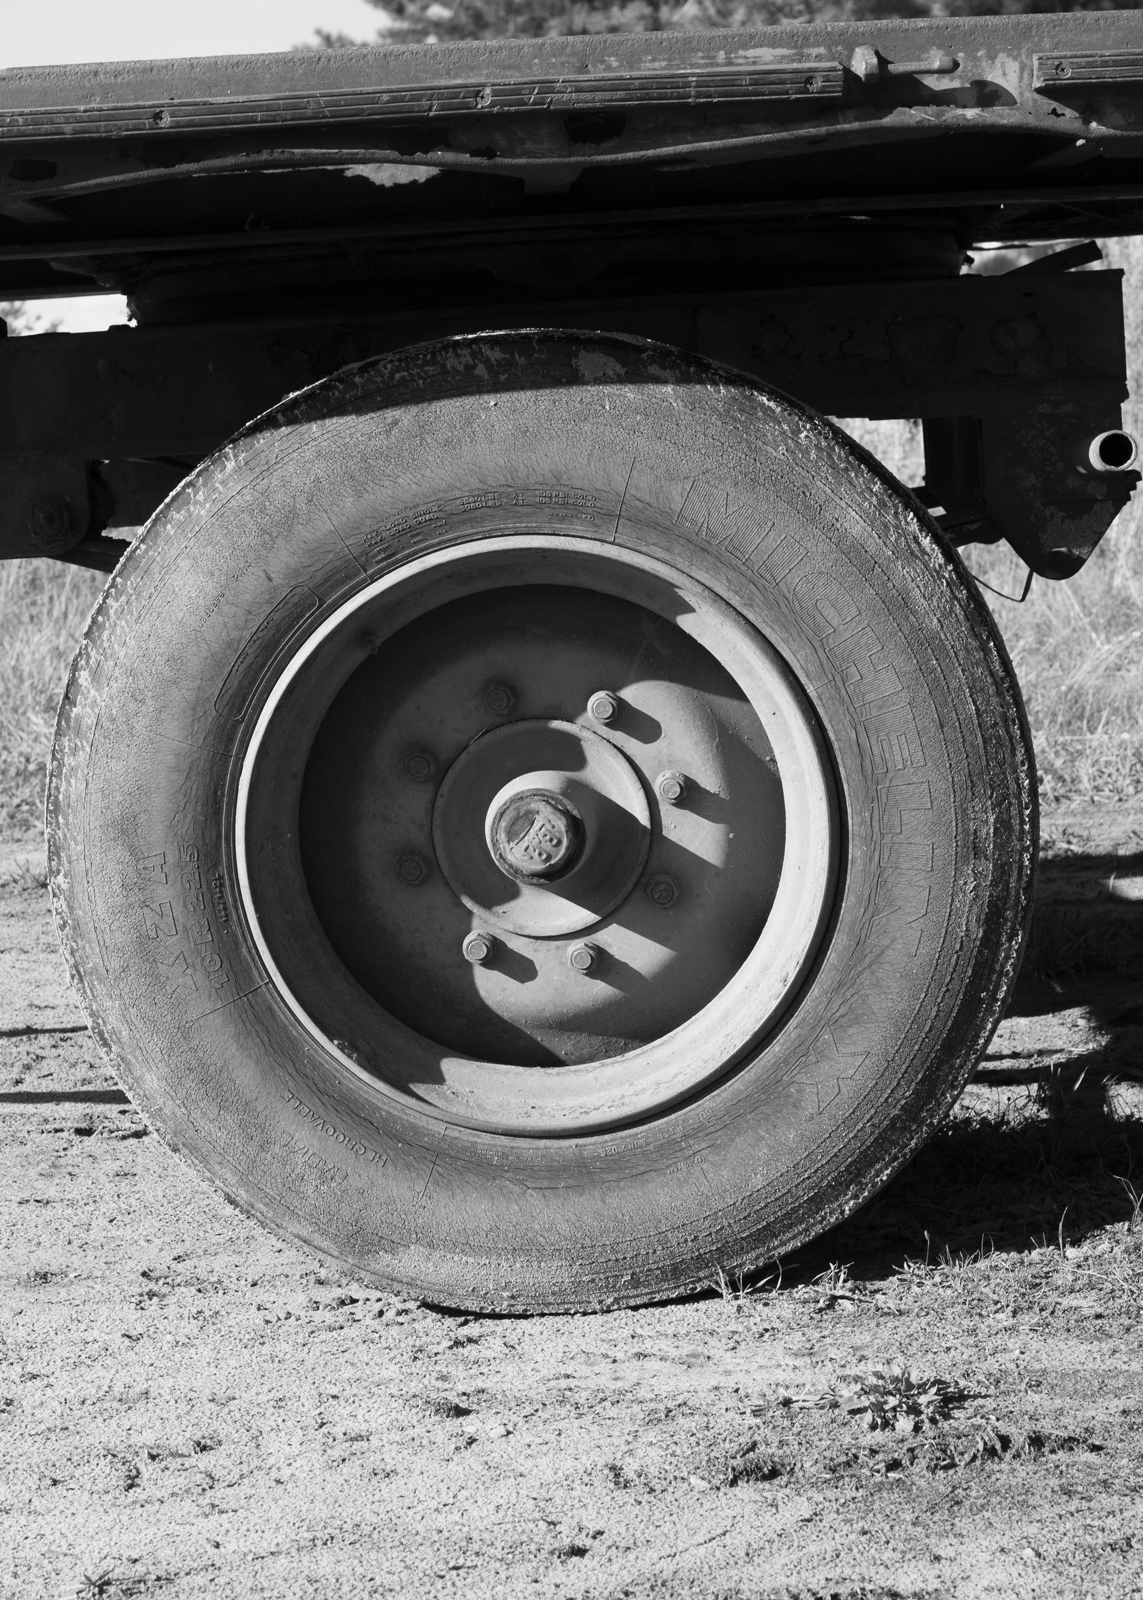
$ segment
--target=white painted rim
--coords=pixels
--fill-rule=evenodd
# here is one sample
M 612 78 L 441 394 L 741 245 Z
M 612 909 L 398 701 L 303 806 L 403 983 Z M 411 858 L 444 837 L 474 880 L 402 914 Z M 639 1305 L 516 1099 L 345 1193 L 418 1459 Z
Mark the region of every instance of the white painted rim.
M 590 539 L 530 534 L 494 536 L 424 555 L 367 584 L 308 637 L 278 677 L 256 721 L 239 776 L 234 839 L 241 898 L 254 940 L 276 990 L 306 1031 L 346 1072 L 403 1107 L 451 1123 L 513 1136 L 571 1136 L 598 1132 L 657 1115 L 716 1082 L 770 1034 L 796 997 L 817 953 L 835 901 L 841 828 L 830 760 L 812 708 L 789 668 L 765 638 L 713 592 L 654 557 Z M 653 1042 L 599 1062 L 535 1069 L 460 1056 L 424 1039 L 372 1003 L 390 1028 L 382 1046 L 402 1061 L 401 1084 L 362 1066 L 321 1029 L 297 998 L 274 956 L 255 901 L 247 849 L 247 819 L 260 751 L 284 696 L 321 647 L 363 610 L 444 568 L 461 568 L 499 554 L 521 556 L 544 551 L 591 561 L 599 586 L 629 599 L 641 573 L 674 590 L 685 603 L 670 619 L 712 654 L 737 681 L 761 721 L 776 756 L 786 811 L 786 849 L 773 906 L 759 939 L 730 982 L 687 1022 Z M 613 590 L 598 581 L 610 565 L 617 580 Z M 417 1054 L 424 1054 L 423 1082 L 415 1072 Z

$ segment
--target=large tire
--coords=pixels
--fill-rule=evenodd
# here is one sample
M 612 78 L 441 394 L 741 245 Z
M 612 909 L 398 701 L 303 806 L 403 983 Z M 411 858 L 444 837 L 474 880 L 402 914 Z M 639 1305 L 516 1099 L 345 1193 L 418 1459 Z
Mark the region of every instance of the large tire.
M 826 421 L 735 372 L 637 340 L 560 332 L 477 336 L 408 349 L 349 370 L 283 402 L 206 463 L 164 506 L 115 572 L 77 657 L 60 715 L 48 803 L 52 884 L 62 938 L 93 1026 L 127 1089 L 159 1131 L 243 1209 L 368 1279 L 438 1303 L 467 1308 L 588 1308 L 660 1298 L 777 1257 L 852 1211 L 916 1149 L 957 1096 L 1000 1016 L 1022 953 L 1034 854 L 1034 774 L 1019 691 L 985 606 L 927 516 L 879 466 Z M 486 824 L 497 853 L 541 836 L 541 866 L 580 877 L 534 877 L 536 858 L 490 866 L 478 821 L 505 775 L 513 816 Z

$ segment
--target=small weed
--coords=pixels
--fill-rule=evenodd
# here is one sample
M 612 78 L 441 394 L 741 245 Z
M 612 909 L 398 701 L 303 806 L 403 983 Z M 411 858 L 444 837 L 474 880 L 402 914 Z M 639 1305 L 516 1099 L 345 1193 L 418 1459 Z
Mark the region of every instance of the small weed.
M 619 1462 L 613 1461 L 606 1464 L 605 1471 L 609 1487 L 618 1491 L 634 1491 L 640 1495 L 654 1495 L 657 1491 L 657 1485 L 643 1468 L 630 1469 Z
M 1005 1459 L 1012 1447 L 1011 1437 L 997 1428 L 994 1419 L 975 1419 L 966 1437 L 947 1437 L 930 1440 L 907 1452 L 911 1463 L 933 1473 L 952 1470 L 961 1470 L 976 1464 Z
M 107 1451 L 104 1459 L 105 1467 L 112 1486 L 125 1493 L 135 1490 L 140 1486 L 143 1476 L 143 1470 L 139 1461 L 112 1451 Z
M 46 888 L 48 883 L 48 874 L 46 864 L 38 861 L 34 863 L 31 857 L 20 856 L 0 869 L 0 888 L 10 888 L 19 893 L 39 892 Z
M 849 1265 L 831 1262 L 826 1270 L 814 1277 L 805 1289 L 798 1291 L 800 1297 L 814 1298 L 813 1312 L 820 1314 L 830 1310 L 840 1302 L 853 1304 L 859 1297 L 860 1290 L 849 1279 Z
M 966 1435 L 930 1439 L 906 1452 L 911 1463 L 931 1472 L 961 1470 L 974 1465 L 1002 1461 L 1034 1461 L 1059 1455 L 1102 1453 L 1102 1445 L 1078 1436 L 1031 1431 L 1017 1438 L 1001 1430 L 994 1417 L 973 1418 Z
M 834 1387 L 837 1404 L 851 1416 L 863 1415 L 869 1430 L 894 1429 L 898 1432 L 912 1433 L 941 1421 L 970 1397 L 959 1384 L 935 1377 L 918 1378 L 911 1370 L 901 1367 L 891 1367 L 886 1369 L 874 1369 L 867 1373 L 843 1375 Z
M 1143 1230 L 1143 1196 L 1128 1177 L 1111 1174 L 1123 1188 L 1129 1199 L 1132 1206 L 1132 1215 L 1127 1224 L 1127 1231 L 1133 1234 Z
M 1080 1454 L 1100 1454 L 1104 1448 L 1102 1444 L 1080 1436 L 1031 1431 L 1015 1447 L 1014 1454 L 1019 1458 L 1036 1459 L 1045 1456 Z
M 171 1579 L 164 1575 L 137 1573 L 125 1573 L 114 1566 L 108 1565 L 83 1574 L 76 1589 L 76 1596 L 86 1600 L 90 1597 L 104 1597 L 108 1600 L 126 1600 L 130 1597 L 147 1593 L 169 1583 Z
M 735 1447 L 725 1447 L 698 1465 L 697 1470 L 687 1472 L 687 1481 L 697 1487 L 720 1490 L 737 1488 L 744 1485 L 770 1482 L 788 1473 L 790 1469 L 788 1465 L 774 1456 L 761 1450 L 756 1439 L 749 1439 Z
M 853 1290 L 848 1278 L 849 1264 L 841 1264 L 832 1261 L 826 1270 L 814 1277 L 812 1281 L 813 1287 L 817 1288 L 822 1295 L 837 1297 L 852 1296 Z
M 941 1422 L 971 1397 L 960 1384 L 936 1377 L 919 1377 L 907 1367 L 893 1366 L 860 1373 L 842 1374 L 825 1392 L 782 1398 L 779 1404 L 796 1409 L 840 1410 L 851 1416 L 864 1416 L 866 1428 L 872 1431 L 892 1429 L 901 1433 L 913 1433 Z M 760 1415 L 765 1408 L 757 1405 L 751 1411 Z
M 67 1273 L 62 1269 L 44 1268 L 31 1269 L 25 1276 L 25 1283 L 30 1287 L 42 1287 L 55 1282 L 65 1277 Z
M 996 1417 L 978 1415 L 950 1428 L 939 1427 L 935 1432 L 908 1444 L 870 1444 L 848 1449 L 819 1463 L 816 1469 L 831 1478 L 871 1476 L 885 1478 L 909 1471 L 937 1474 L 966 1471 L 1003 1463 L 1036 1462 L 1046 1457 L 1070 1454 L 1099 1454 L 1104 1447 L 1080 1436 L 1052 1434 L 1035 1431 L 1016 1436 L 1002 1429 Z
M 424 1408 L 430 1415 L 449 1420 L 455 1420 L 471 1415 L 474 1408 L 466 1406 L 454 1399 L 443 1397 L 431 1397 L 424 1402 Z
M 783 1475 L 786 1469 L 777 1458 L 759 1450 L 756 1441 L 750 1441 L 729 1459 L 719 1486 L 729 1488 L 734 1488 L 744 1484 L 769 1482 Z
M 757 1277 L 756 1272 L 748 1272 L 738 1269 L 732 1280 L 720 1266 L 716 1266 L 716 1276 L 711 1286 L 726 1303 L 739 1304 L 753 1296 L 780 1291 L 782 1280 L 782 1264 L 778 1262 L 774 1271 L 761 1278 Z

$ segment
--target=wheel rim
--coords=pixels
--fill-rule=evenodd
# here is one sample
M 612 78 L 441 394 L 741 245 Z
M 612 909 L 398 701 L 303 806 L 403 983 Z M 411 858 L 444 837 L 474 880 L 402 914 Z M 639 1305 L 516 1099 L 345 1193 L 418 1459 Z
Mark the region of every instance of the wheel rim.
M 355 1078 L 430 1116 L 499 1134 L 553 1136 L 588 1133 L 657 1115 L 720 1079 L 766 1040 L 794 1000 L 819 949 L 838 888 L 838 812 L 830 762 L 812 708 L 778 653 L 724 599 L 653 557 L 590 540 L 537 535 L 483 539 L 411 562 L 365 586 L 305 641 L 278 675 L 256 722 L 240 771 L 234 838 L 245 912 L 273 984 L 308 1032 Z

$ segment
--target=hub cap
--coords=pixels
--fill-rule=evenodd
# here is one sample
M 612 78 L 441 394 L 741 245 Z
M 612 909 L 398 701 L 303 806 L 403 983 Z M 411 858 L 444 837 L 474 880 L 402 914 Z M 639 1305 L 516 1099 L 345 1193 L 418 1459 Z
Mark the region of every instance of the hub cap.
M 508 798 L 490 808 L 486 831 L 490 851 L 496 864 L 503 873 L 519 882 L 551 882 L 566 875 L 582 855 L 585 835 L 582 819 L 577 811 L 556 792 L 526 788 L 519 794 L 514 784 L 509 786 Z
M 651 823 L 648 803 L 635 768 L 604 737 L 571 722 L 524 718 L 477 737 L 456 758 L 441 785 L 433 813 L 432 834 L 436 856 L 446 880 L 458 899 L 491 926 L 537 937 L 567 936 L 593 925 L 614 910 L 633 888 L 648 854 Z

